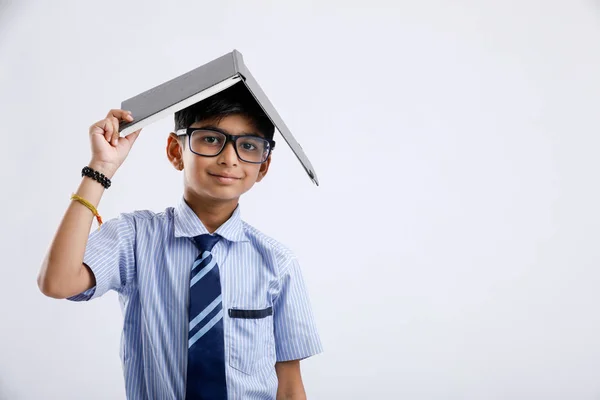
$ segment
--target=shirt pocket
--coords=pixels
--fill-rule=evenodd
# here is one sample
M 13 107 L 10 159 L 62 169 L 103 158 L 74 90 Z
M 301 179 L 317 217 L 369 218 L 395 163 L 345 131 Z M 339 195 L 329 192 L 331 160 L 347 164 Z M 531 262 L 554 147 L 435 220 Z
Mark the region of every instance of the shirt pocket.
M 230 366 L 246 374 L 251 375 L 255 372 L 257 367 L 270 353 L 271 347 L 273 347 L 273 311 L 272 307 L 258 309 L 244 308 L 229 308 L 228 313 L 230 327 L 229 348 L 229 362 Z

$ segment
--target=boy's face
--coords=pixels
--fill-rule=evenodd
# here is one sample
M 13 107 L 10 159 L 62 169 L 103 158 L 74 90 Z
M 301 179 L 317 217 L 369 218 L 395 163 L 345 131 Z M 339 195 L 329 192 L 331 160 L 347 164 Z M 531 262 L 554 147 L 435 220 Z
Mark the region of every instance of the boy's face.
M 240 196 L 251 188 L 255 182 L 259 182 L 267 173 L 271 159 L 270 155 L 265 163 L 254 164 L 241 161 L 237 156 L 233 143 L 228 143 L 219 155 L 212 157 L 199 156 L 190 150 L 187 136 L 180 138 L 186 142 L 183 147 L 175 134 L 171 133 L 168 140 L 167 149 L 167 154 L 172 164 L 179 170 L 184 170 L 185 194 L 187 198 L 198 198 L 217 203 L 237 202 Z M 209 121 L 194 123 L 191 128 L 215 127 L 232 135 L 240 135 L 251 134 L 263 136 L 253 126 L 247 118 L 241 115 L 232 115 L 223 118 L 219 122 Z

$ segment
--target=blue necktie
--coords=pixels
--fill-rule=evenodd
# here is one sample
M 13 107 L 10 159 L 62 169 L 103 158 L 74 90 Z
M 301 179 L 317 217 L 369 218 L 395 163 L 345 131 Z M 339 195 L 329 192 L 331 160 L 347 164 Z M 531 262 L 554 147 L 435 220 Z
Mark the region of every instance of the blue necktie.
M 188 363 L 187 371 L 186 400 L 212 400 L 227 399 L 227 393 L 225 372 L 223 310 L 219 269 L 211 253 L 212 249 L 221 237 L 205 234 L 192 238 L 200 252 L 193 265 L 190 276 Z

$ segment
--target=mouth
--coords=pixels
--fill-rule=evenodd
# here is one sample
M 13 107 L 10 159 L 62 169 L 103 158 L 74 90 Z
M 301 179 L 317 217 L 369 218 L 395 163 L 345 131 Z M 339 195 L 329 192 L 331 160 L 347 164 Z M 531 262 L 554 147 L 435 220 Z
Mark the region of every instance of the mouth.
M 211 176 L 217 180 L 222 183 L 233 183 L 241 179 L 241 178 L 230 175 L 223 174 L 219 174 L 207 173 Z

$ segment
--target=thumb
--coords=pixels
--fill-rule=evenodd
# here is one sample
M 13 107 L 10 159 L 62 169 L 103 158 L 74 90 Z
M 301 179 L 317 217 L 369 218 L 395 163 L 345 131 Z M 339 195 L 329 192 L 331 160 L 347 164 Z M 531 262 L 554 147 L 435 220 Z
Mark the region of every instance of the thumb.
M 125 139 L 129 141 L 130 146 L 132 146 L 137 139 L 141 131 L 141 129 L 126 135 L 125 138 Z

